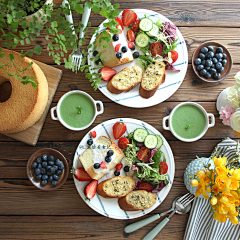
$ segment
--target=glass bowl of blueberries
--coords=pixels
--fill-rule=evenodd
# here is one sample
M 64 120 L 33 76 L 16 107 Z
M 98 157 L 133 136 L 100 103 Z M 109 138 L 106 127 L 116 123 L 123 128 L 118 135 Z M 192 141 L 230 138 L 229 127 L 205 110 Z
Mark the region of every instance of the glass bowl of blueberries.
M 196 75 L 202 80 L 208 82 L 217 82 L 221 81 L 227 77 L 231 70 L 232 66 L 232 58 L 230 53 L 226 47 L 219 43 L 211 41 L 208 41 L 198 46 L 198 47 L 195 51 L 192 58 L 192 63 L 193 69 Z
M 69 169 L 68 163 L 65 157 L 58 151 L 54 149 L 48 148 L 43 148 L 33 153 L 30 157 L 27 164 L 27 174 L 29 179 L 33 185 L 42 190 L 50 191 L 55 190 L 62 186 L 65 182 L 67 180 Z

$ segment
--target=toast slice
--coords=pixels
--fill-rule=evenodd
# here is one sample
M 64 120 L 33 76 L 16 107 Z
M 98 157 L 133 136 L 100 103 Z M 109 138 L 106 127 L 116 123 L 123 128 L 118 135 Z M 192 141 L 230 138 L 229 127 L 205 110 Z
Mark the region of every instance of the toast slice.
M 156 202 L 157 198 L 155 194 L 153 193 L 148 192 L 144 190 L 136 190 L 138 191 L 133 191 L 129 193 L 129 194 L 122 198 L 118 199 L 118 203 L 121 209 L 127 211 L 135 211 L 140 210 L 147 209 L 153 206 Z
M 164 62 L 160 61 L 156 61 L 158 62 L 153 63 L 147 67 L 146 71 L 144 72 L 141 84 L 139 91 L 141 97 L 146 98 L 148 99 L 154 95 L 158 88 L 165 80 L 165 66 Z
M 101 183 L 98 184 L 97 191 L 98 194 L 105 198 L 118 198 L 126 196 L 129 193 L 135 188 L 135 182 L 133 178 L 131 177 L 123 177 L 119 176 L 101 182 Z
M 112 140 L 105 136 L 101 136 L 95 141 L 94 141 L 93 145 L 82 153 L 83 154 L 79 156 L 79 159 L 83 166 L 85 170 L 89 175 L 92 179 L 94 179 L 98 180 L 111 171 L 117 164 L 121 162 L 124 156 L 124 154 L 122 151 Z M 113 150 L 114 154 L 111 157 L 111 162 L 109 163 L 106 162 L 105 159 L 109 150 Z M 103 162 L 107 168 L 105 169 L 101 168 L 101 167 L 97 169 L 94 168 L 94 163 L 100 163 Z
M 119 94 L 123 92 L 127 92 L 131 90 L 141 83 L 142 79 L 143 71 L 141 67 L 138 66 L 134 66 L 130 68 L 125 68 L 119 72 L 114 76 L 111 79 L 108 83 L 107 86 L 108 91 L 114 94 Z

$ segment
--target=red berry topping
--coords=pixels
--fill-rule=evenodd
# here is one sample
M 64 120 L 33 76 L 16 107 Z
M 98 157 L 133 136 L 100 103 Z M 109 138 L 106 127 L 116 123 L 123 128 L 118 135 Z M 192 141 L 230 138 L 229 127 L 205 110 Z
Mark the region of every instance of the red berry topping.
M 107 166 L 103 163 L 105 162 L 101 162 L 100 167 L 104 169 L 107 169 Z
M 119 52 L 121 45 L 122 44 L 117 44 L 115 47 L 115 52 Z
M 129 42 L 128 44 L 128 48 L 131 48 L 135 46 L 133 42 Z
M 91 132 L 90 133 L 93 138 L 97 137 L 96 136 L 96 131 L 93 131 Z

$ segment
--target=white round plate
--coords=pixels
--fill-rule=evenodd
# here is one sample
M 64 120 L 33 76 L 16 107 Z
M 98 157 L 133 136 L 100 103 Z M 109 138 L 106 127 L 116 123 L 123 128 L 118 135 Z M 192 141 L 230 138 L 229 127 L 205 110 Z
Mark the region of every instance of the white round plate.
M 126 93 L 117 94 L 113 94 L 108 91 L 106 87 L 107 83 L 108 82 L 102 81 L 98 88 L 104 95 L 113 101 L 121 105 L 129 107 L 137 108 L 141 108 L 153 106 L 160 103 L 164 101 L 174 94 L 180 86 L 185 76 L 187 71 L 188 61 L 188 53 L 186 44 L 184 39 L 181 33 L 177 27 L 177 38 L 178 38 L 176 51 L 178 52 L 178 60 L 173 64 L 180 72 L 170 70 L 166 70 L 166 77 L 165 81 L 158 89 L 154 96 L 148 99 L 142 98 L 139 94 L 139 85 L 132 90 Z M 145 16 L 150 17 L 155 24 L 160 18 L 164 22 L 169 22 L 173 24 L 169 19 L 158 13 L 154 11 L 142 9 L 133 9 L 137 14 L 139 19 Z M 93 57 L 93 47 L 89 49 L 88 64 L 91 65 L 90 70 L 91 73 L 98 72 L 98 69 L 95 70 L 93 69 L 98 67 L 94 62 L 95 60 L 92 61 L 89 59 Z M 117 72 L 121 71 L 124 67 L 131 67 L 135 65 L 142 66 L 140 60 L 135 59 L 134 61 L 123 65 L 118 66 L 114 68 Z M 105 23 L 109 20 L 104 20 L 100 25 L 99 33 L 105 29 L 102 23 Z M 90 42 L 92 45 L 95 40 L 95 35 L 93 35 Z M 125 37 L 127 31 L 127 27 L 124 28 Z M 137 51 L 142 52 L 136 47 Z M 123 13 L 120 13 L 120 18 Z
M 79 181 L 74 178 L 74 182 L 78 192 L 82 198 L 86 203 L 90 207 L 98 213 L 111 218 L 118 219 L 131 219 L 135 218 L 140 217 L 152 211 L 161 204 L 168 194 L 171 188 L 173 182 L 175 171 L 175 165 L 173 155 L 170 147 L 165 138 L 161 134 L 160 132 L 150 125 L 146 123 L 139 120 L 128 118 L 119 118 L 106 121 L 90 130 L 92 131 L 96 131 L 97 134 L 97 138 L 101 136 L 106 136 L 113 140 L 116 144 L 117 142 L 113 136 L 112 128 L 114 124 L 118 121 L 123 121 L 127 127 L 127 131 L 125 135 L 133 131 L 137 128 L 145 128 L 151 134 L 156 134 L 160 135 L 163 140 L 163 145 L 161 149 L 165 155 L 166 161 L 168 165 L 168 176 L 169 184 L 162 189 L 157 195 L 157 200 L 154 206 L 148 209 L 140 211 L 124 211 L 119 207 L 118 203 L 118 199 L 114 198 L 104 198 L 96 194 L 90 201 L 85 198 L 84 191 L 84 187 L 90 182 L 83 182 Z M 76 150 L 73 162 L 73 167 L 76 168 L 82 167 L 82 165 L 78 158 L 85 150 L 87 147 L 87 141 L 90 137 L 90 132 L 85 135 Z M 99 182 L 114 177 L 114 168 L 111 172 L 99 180 Z M 122 168 L 120 172 L 120 176 L 129 176 L 133 173 L 125 173 Z M 124 168 L 126 164 L 124 158 L 122 162 Z

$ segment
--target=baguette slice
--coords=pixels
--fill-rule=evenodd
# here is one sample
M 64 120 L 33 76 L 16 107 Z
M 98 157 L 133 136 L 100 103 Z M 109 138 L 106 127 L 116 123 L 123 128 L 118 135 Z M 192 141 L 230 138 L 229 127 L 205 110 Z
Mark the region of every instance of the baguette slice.
M 143 71 L 141 67 L 137 66 L 134 66 L 130 68 L 125 68 L 119 72 L 114 76 L 111 79 L 108 83 L 107 86 L 108 91 L 114 94 L 119 94 L 123 92 L 127 92 L 131 90 L 137 86 L 142 80 Z
M 96 145 L 99 144 L 106 146 L 106 148 L 101 150 L 101 151 L 97 157 L 101 163 L 102 160 L 107 167 L 107 169 L 105 169 L 99 168 L 96 172 L 93 167 L 94 163 L 93 155 L 94 157 L 93 151 L 95 151 L 94 149 L 90 148 L 84 151 L 79 157 L 79 159 L 83 166 L 85 170 L 89 175 L 92 179 L 94 179 L 98 180 L 108 173 L 111 170 L 119 163 L 121 162 L 124 156 L 124 154 L 122 151 L 112 140 L 105 136 L 101 136 L 96 140 Z M 115 159 L 108 164 L 105 161 L 106 154 L 109 149 L 113 150 L 115 155 Z
M 133 178 L 131 177 L 123 177 L 119 176 L 101 182 L 101 183 L 98 184 L 97 191 L 98 194 L 105 198 L 118 198 L 126 196 L 129 193 L 135 188 L 135 182 Z
M 164 62 L 160 61 L 157 61 L 155 64 L 153 63 L 147 67 L 146 71 L 144 72 L 143 77 L 139 91 L 141 97 L 145 98 L 149 98 L 153 96 L 157 90 L 160 85 L 165 82 L 165 66 Z
M 147 209 L 153 206 L 156 202 L 157 197 L 156 196 L 154 193 L 151 193 L 144 190 L 136 190 L 138 191 L 133 191 L 129 193 L 129 194 L 122 198 L 118 199 L 118 203 L 121 209 L 127 211 L 135 211 L 140 210 Z

